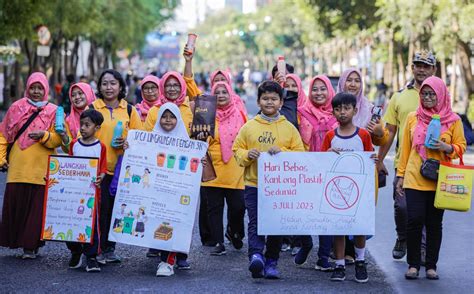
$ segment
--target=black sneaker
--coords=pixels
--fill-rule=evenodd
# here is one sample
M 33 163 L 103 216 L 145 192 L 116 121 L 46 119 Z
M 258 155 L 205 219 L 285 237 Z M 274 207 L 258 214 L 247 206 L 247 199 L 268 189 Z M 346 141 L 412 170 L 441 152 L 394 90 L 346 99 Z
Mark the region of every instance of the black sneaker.
M 87 258 L 87 262 L 86 271 L 89 272 L 100 272 L 101 270 L 96 258 Z
M 80 268 L 82 265 L 82 253 L 72 253 L 71 258 L 69 262 L 69 268 L 74 269 Z
M 218 243 L 215 247 L 211 252 L 210 254 L 214 256 L 218 256 L 227 254 L 226 253 L 226 250 L 223 244 Z
M 160 255 L 160 250 L 152 248 L 149 248 L 148 252 L 146 253 L 146 257 L 152 258 L 157 257 L 161 256 Z
M 243 242 L 241 237 L 237 234 L 235 234 L 232 236 L 230 231 L 228 229 L 225 234 L 225 236 L 232 244 L 234 248 L 238 250 L 242 248 L 243 246 Z
M 355 278 L 356 282 L 362 283 L 366 283 L 368 280 L 368 276 L 367 271 L 366 264 L 364 260 L 360 260 L 355 262 Z
M 341 265 L 337 265 L 339 266 L 336 266 L 331 276 L 330 280 L 333 281 L 344 281 L 345 279 L 345 267 Z
M 394 259 L 402 259 L 406 254 L 407 249 L 407 245 L 405 240 L 401 240 L 397 239 L 394 247 L 392 251 L 392 255 Z

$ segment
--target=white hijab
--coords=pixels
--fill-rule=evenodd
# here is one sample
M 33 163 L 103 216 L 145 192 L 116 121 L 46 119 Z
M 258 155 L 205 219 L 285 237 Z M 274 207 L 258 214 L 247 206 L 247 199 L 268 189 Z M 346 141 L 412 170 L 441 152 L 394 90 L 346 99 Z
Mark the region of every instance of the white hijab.
M 156 122 L 154 127 L 154 131 L 159 133 L 177 137 L 189 139 L 189 135 L 182 119 L 180 111 L 177 105 L 173 103 L 168 102 L 160 106 L 158 114 L 158 118 Z M 177 119 L 177 123 L 174 129 L 168 132 L 163 129 L 160 124 L 161 118 L 166 110 L 170 111 Z

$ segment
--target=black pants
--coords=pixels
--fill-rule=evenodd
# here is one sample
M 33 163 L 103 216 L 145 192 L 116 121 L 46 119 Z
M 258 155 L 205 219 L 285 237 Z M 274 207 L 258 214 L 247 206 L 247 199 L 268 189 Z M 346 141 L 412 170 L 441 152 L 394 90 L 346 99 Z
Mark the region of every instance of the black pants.
M 212 241 L 212 238 L 210 224 L 208 214 L 207 199 L 206 194 L 202 193 L 202 191 L 203 187 L 201 187 L 200 199 L 199 212 L 199 231 L 202 245 L 203 244 L 204 246 L 204 244 Z
M 109 231 L 111 224 L 112 213 L 115 199 L 116 198 L 110 195 L 109 189 L 113 176 L 107 174 L 104 178 L 101 184 L 101 193 L 100 216 L 100 233 L 101 231 L 100 240 L 100 245 L 102 253 L 113 252 L 115 249 L 115 243 L 108 240 Z
M 212 187 L 201 187 L 201 193 L 207 201 L 207 210 L 212 238 L 213 242 L 224 244 L 224 238 L 223 220 L 224 210 L 224 200 L 227 204 L 228 210 L 228 225 L 227 227 L 233 237 L 236 233 L 241 240 L 245 236 L 244 227 L 245 204 L 244 201 L 244 190 Z
M 68 242 L 66 242 L 67 247 L 71 252 L 73 254 L 83 254 L 88 258 L 95 258 L 97 255 L 100 241 L 99 240 L 99 234 L 97 226 L 97 218 L 94 227 L 93 242 L 92 244 L 88 243 Z
M 408 218 L 407 225 L 407 261 L 410 267 L 413 267 L 419 270 L 420 266 L 421 256 L 420 252 L 421 248 L 423 226 L 426 226 L 426 261 L 425 265 L 426 269 L 436 269 L 436 265 L 438 261 L 442 238 L 442 222 L 444 211 L 434 207 L 435 191 L 422 191 L 410 189 L 405 189 L 405 193 L 407 205 L 407 214 Z

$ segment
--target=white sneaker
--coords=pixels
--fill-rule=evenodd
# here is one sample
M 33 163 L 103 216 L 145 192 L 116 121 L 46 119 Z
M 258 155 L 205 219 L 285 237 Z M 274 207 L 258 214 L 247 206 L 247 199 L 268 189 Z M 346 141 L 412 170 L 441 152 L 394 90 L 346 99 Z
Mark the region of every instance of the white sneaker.
M 165 262 L 161 262 L 158 266 L 156 274 L 156 276 L 160 276 L 165 277 L 174 275 L 174 271 L 173 266 L 168 263 Z

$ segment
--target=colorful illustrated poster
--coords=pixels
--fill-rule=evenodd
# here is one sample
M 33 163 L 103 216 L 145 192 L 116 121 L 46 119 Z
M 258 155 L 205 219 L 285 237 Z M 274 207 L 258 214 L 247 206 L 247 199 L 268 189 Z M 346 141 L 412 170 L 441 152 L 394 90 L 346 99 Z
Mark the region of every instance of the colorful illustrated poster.
M 125 152 L 122 163 L 109 234 L 109 240 L 127 244 L 170 251 L 188 253 L 190 247 L 195 218 L 198 206 L 202 169 L 201 160 L 204 156 L 208 146 L 205 142 L 168 136 L 156 133 L 135 130 L 128 133 L 129 148 Z
M 41 239 L 45 240 L 64 241 L 86 243 L 92 243 L 94 232 L 94 228 L 93 224 L 97 215 L 96 210 L 96 201 L 97 197 L 95 184 L 99 159 L 97 158 L 51 155 L 49 158 L 49 167 L 47 177 L 47 185 L 45 193 L 43 216 L 43 223 Z
M 258 161 L 258 234 L 263 235 L 373 235 L 375 231 L 375 165 L 370 156 L 374 152 L 344 152 L 339 155 L 333 152 L 284 152 L 271 156 L 267 153 L 262 153 Z

